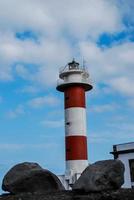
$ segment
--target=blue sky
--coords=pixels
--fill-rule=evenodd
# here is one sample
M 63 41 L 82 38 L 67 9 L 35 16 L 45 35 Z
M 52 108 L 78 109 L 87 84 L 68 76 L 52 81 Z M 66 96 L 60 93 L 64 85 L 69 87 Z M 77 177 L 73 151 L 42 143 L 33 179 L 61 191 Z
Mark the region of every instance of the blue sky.
M 87 122 L 88 142 L 89 164 L 98 160 L 113 158 L 108 152 L 112 151 L 112 145 L 115 144 L 134 141 L 134 120 L 133 116 L 134 108 L 134 25 L 134 13 L 133 15 L 134 2 L 130 0 L 73 0 L 61 0 L 57 1 L 51 0 L 25 0 L 21 1 L 15 0 L 1 0 L 0 3 L 0 137 L 0 181 L 7 170 L 17 163 L 28 161 L 36 162 L 57 174 L 63 174 L 65 169 L 64 154 L 64 117 L 63 94 L 56 91 L 59 68 L 64 66 L 74 58 L 82 64 L 83 58 L 88 68 L 94 89 L 87 94 Z

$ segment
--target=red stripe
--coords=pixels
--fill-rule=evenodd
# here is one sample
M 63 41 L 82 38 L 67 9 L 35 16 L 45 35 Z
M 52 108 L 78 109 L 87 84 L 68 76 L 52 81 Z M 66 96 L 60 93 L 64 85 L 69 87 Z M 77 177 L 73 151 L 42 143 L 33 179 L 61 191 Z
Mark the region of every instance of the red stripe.
M 85 89 L 81 86 L 72 86 L 68 87 L 65 91 L 65 100 L 64 98 L 65 104 L 65 108 L 76 107 L 84 107 L 85 109 Z
M 87 160 L 88 156 L 87 155 L 87 137 L 85 136 L 70 136 L 66 137 L 66 160 Z

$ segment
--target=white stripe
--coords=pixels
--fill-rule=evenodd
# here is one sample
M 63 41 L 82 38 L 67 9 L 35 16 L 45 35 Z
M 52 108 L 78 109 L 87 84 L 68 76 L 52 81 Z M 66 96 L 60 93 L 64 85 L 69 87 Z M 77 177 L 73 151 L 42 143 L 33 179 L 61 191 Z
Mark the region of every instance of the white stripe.
M 85 108 L 75 107 L 71 107 L 73 108 L 69 108 L 65 109 L 65 130 L 66 136 L 77 135 L 81 135 L 86 136 L 86 110 Z
M 88 160 L 72 160 L 70 161 L 66 161 L 66 173 L 65 171 L 66 175 L 72 174 L 72 175 L 76 173 L 82 173 L 88 165 Z

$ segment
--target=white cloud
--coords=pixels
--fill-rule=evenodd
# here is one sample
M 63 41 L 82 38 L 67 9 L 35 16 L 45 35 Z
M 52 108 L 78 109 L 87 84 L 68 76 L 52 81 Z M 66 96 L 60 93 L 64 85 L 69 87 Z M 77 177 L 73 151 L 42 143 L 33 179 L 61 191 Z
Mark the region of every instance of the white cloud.
M 134 95 L 134 91 L 132 85 L 134 85 L 134 81 L 133 77 L 134 71 L 134 61 L 133 57 L 134 53 L 134 43 L 128 42 L 126 42 L 122 44 L 114 45 L 110 48 L 100 49 L 102 48 L 97 47 L 94 43 L 88 42 L 81 42 L 80 45 L 80 50 L 81 54 L 85 57 L 89 66 L 89 71 L 93 80 L 99 83 L 99 82 L 107 84 L 110 87 L 116 91 L 126 95 L 130 95 L 132 96 Z
M 134 96 L 134 88 L 132 87 L 134 83 L 134 80 L 128 77 L 119 77 L 117 78 L 113 78 L 110 82 L 110 84 L 114 89 L 115 90 L 126 95 Z
M 16 70 L 17 76 L 18 74 L 21 78 L 28 79 L 29 78 L 30 80 L 30 73 L 27 68 L 22 65 L 20 65 L 20 64 L 16 66 Z
M 108 141 L 109 140 L 105 137 L 103 137 L 105 136 L 100 133 L 99 134 L 97 133 L 93 133 L 89 135 L 89 139 L 90 137 L 89 143 L 98 143 L 96 144 L 101 143 L 107 143 Z
M 121 17 L 118 8 L 115 3 L 111 1 L 103 0 L 73 0 L 75 1 L 70 0 L 66 1 L 67 0 L 60 0 L 55 2 L 54 0 L 47 1 L 47 0 L 41 1 L 43 0 L 26 0 L 20 1 L 16 0 L 4 1 L 0 1 L 0 19 L 1 17 L 0 25 L 3 29 L 24 30 L 28 30 L 26 29 L 34 30 L 38 32 L 43 32 L 50 35 L 54 36 L 58 34 L 58 35 L 64 31 L 68 32 L 72 34 L 76 37 L 82 37 L 88 35 L 94 37 L 98 36 L 101 32 L 114 32 L 118 30 L 122 27 Z M 31 11 L 35 11 L 34 16 Z
M 133 79 L 132 74 L 134 73 L 133 69 L 134 61 L 133 57 L 134 51 L 134 44 L 130 42 L 125 42 L 122 44 L 115 44 L 110 48 L 100 49 L 96 44 L 94 39 L 97 39 L 103 32 L 115 33 L 124 29 L 122 22 L 123 20 L 123 13 L 115 1 L 99 0 L 70 0 L 68 1 L 64 0 L 56 2 L 53 0 L 48 1 L 34 0 L 25 0 L 21 2 L 14 0 L 10 1 L 6 0 L 0 2 L 0 25 L 1 29 L 0 38 L 0 55 L 1 59 L 0 66 L 0 80 L 14 80 L 14 74 L 35 84 L 39 84 L 41 86 L 51 86 L 55 84 L 58 76 L 58 70 L 61 65 L 65 65 L 73 57 L 79 57 L 78 54 L 86 59 L 88 64 L 91 66 L 90 69 L 92 79 L 96 82 L 103 82 L 107 84 L 115 90 L 125 94 L 133 95 L 133 88 L 128 86 L 133 83 Z M 39 35 L 38 42 L 34 42 L 32 39 L 21 41 L 14 36 L 17 31 L 29 30 L 36 31 L 37 35 Z M 34 69 L 32 72 L 28 64 L 34 64 Z M 14 63 L 23 63 L 18 65 L 14 67 Z M 34 16 L 30 11 L 35 9 Z M 121 85 L 120 79 L 124 83 Z M 115 82 L 119 83 L 117 87 Z
M 13 33 L 7 32 L 6 34 L 2 33 L 0 35 L 0 44 L 1 42 L 0 51 L 1 60 L 0 65 L 0 80 L 12 80 L 13 78 L 13 69 L 15 68 L 15 70 L 18 76 L 19 76 L 24 79 L 29 80 L 40 83 L 41 84 L 45 84 L 49 85 L 55 83 L 55 81 L 58 70 L 62 63 L 67 62 L 71 56 L 71 48 L 67 42 L 63 39 L 58 39 L 42 38 L 40 42 L 41 43 L 35 43 L 32 41 L 27 40 L 25 41 L 21 41 L 14 36 Z M 31 63 L 35 65 L 35 70 L 31 72 L 30 69 L 29 65 L 27 63 Z M 15 67 L 14 66 L 15 63 L 21 63 L 19 62 L 26 63 L 25 65 L 21 64 L 19 64 Z M 61 53 L 62 51 L 62 55 L 61 57 Z M 49 80 L 48 78 L 49 75 Z
M 59 145 L 55 143 L 41 144 L 43 143 L 39 144 L 41 143 L 37 144 L 25 144 L 11 143 L 4 143 L 0 144 L 0 150 L 14 151 L 18 150 L 31 149 L 48 149 L 55 146 L 57 146 Z
M 3 150 L 19 150 L 25 147 L 21 144 L 13 144 L 7 143 L 3 143 L 1 144 L 0 145 L 0 149 Z
M 20 91 L 20 88 L 18 92 L 22 91 L 20 92 L 24 93 L 32 93 L 30 94 L 38 93 L 40 90 L 40 88 L 36 86 L 32 85 L 26 85 L 28 86 L 24 86 Z
M 126 0 L 128 1 L 124 0 L 120 0 L 116 2 L 119 7 L 122 14 L 125 18 L 125 19 L 129 20 L 130 24 L 128 25 L 132 26 L 131 25 L 134 21 L 134 11 L 133 13 L 134 8 L 134 4 L 132 0 Z
M 119 105 L 115 104 L 103 104 L 105 105 L 100 104 L 102 105 L 97 105 L 91 106 L 93 107 L 89 110 L 91 111 L 99 113 L 106 112 L 110 112 L 114 111 L 119 108 Z
M 41 121 L 41 124 L 44 126 L 52 128 L 56 128 L 63 127 L 64 121 L 65 120 L 56 120 L 58 121 L 54 120 L 45 120 Z
M 109 32 L 113 33 L 123 29 L 122 21 L 122 17 L 117 6 L 112 1 L 100 0 L 76 0 L 72 1 L 60 0 L 56 2 L 53 0 L 48 1 L 36 0 L 26 0 L 22 1 L 12 0 L 6 0 L 4 1 L 0 1 L 0 25 L 1 29 L 0 38 L 0 57 L 2 58 L 0 64 L 0 80 L 13 80 L 13 64 L 17 62 L 30 63 L 36 64 L 41 67 L 37 67 L 37 73 L 31 74 L 29 72 L 29 66 L 26 66 L 27 69 L 19 65 L 16 69 L 18 74 L 23 78 L 37 82 L 44 85 L 50 85 L 54 84 L 58 73 L 58 69 L 62 64 L 66 64 L 71 58 L 76 56 L 77 50 L 75 44 L 72 48 L 72 42 L 68 38 L 69 35 L 73 39 L 79 38 L 79 40 L 89 38 L 98 38 L 99 35 L 104 32 Z M 31 40 L 20 41 L 20 40 L 15 38 L 15 33 L 18 31 L 22 32 L 26 30 L 34 31 L 40 36 L 38 42 Z M 34 15 L 31 11 L 35 10 Z
M 121 128 L 119 129 L 114 128 L 116 129 L 111 129 L 111 131 L 107 130 L 106 132 L 106 130 L 102 132 L 99 131 L 89 135 L 90 141 L 89 139 L 89 143 L 103 143 L 103 144 L 111 142 L 114 144 L 122 143 L 125 142 L 129 142 L 134 140 L 134 134 L 132 130 L 128 129 L 126 128 L 128 127 L 129 128 L 129 125 L 132 126 L 129 124 L 125 129 L 122 129 L 126 126 L 123 126 L 121 130 Z M 134 128 L 133 129 L 134 131 Z
M 44 106 L 55 106 L 59 104 L 59 99 L 55 98 L 57 97 L 51 96 L 44 96 L 42 97 L 37 97 L 32 99 L 28 101 L 28 105 L 32 107 L 33 108 L 40 108 Z
M 16 118 L 25 114 L 24 107 L 22 105 L 18 105 L 14 110 L 9 110 L 6 114 L 7 117 L 12 119 Z
M 107 124 L 109 127 L 116 128 L 118 131 L 119 129 L 119 133 L 121 131 L 125 133 L 125 132 L 129 132 L 125 135 L 124 133 L 122 137 L 124 137 L 128 138 L 128 136 L 130 133 L 133 138 L 134 136 L 134 127 L 132 123 L 128 122 L 125 122 L 127 123 L 123 123 L 120 127 L 120 124 L 115 123 L 111 123 Z
M 134 140 L 134 128 L 133 123 L 134 125 L 134 119 L 131 117 L 129 112 L 127 113 L 125 109 L 125 112 L 118 112 L 114 114 L 114 113 L 108 117 L 102 115 L 101 123 L 102 123 L 103 121 L 103 126 L 99 123 L 97 123 L 98 128 L 97 126 L 95 129 L 91 130 L 89 130 L 89 143 L 104 143 L 102 144 L 109 143 L 111 146 L 111 144 L 115 144 L 127 142 L 133 142 Z M 88 128 L 90 129 L 90 127 Z M 97 131 L 94 131 L 95 130 Z
M 128 106 L 131 106 L 129 107 L 134 108 L 134 99 L 129 99 L 128 102 Z

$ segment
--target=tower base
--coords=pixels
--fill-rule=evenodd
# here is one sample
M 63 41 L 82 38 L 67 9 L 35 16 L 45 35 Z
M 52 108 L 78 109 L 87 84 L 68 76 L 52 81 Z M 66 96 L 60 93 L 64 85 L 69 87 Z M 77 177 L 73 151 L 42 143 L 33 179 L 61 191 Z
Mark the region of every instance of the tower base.
M 61 182 L 67 191 L 68 190 L 72 190 L 72 188 L 73 184 L 77 181 L 75 180 L 79 180 L 78 179 L 81 175 L 81 173 L 76 173 L 78 174 L 75 174 L 71 177 L 69 177 L 65 175 L 58 175 L 58 177 Z
M 66 170 L 65 175 L 58 175 L 58 177 L 64 186 L 66 190 L 71 190 L 74 183 L 78 180 L 82 173 L 86 168 L 88 165 L 88 161 L 86 160 L 78 160 L 76 161 L 67 161 L 66 164 Z

